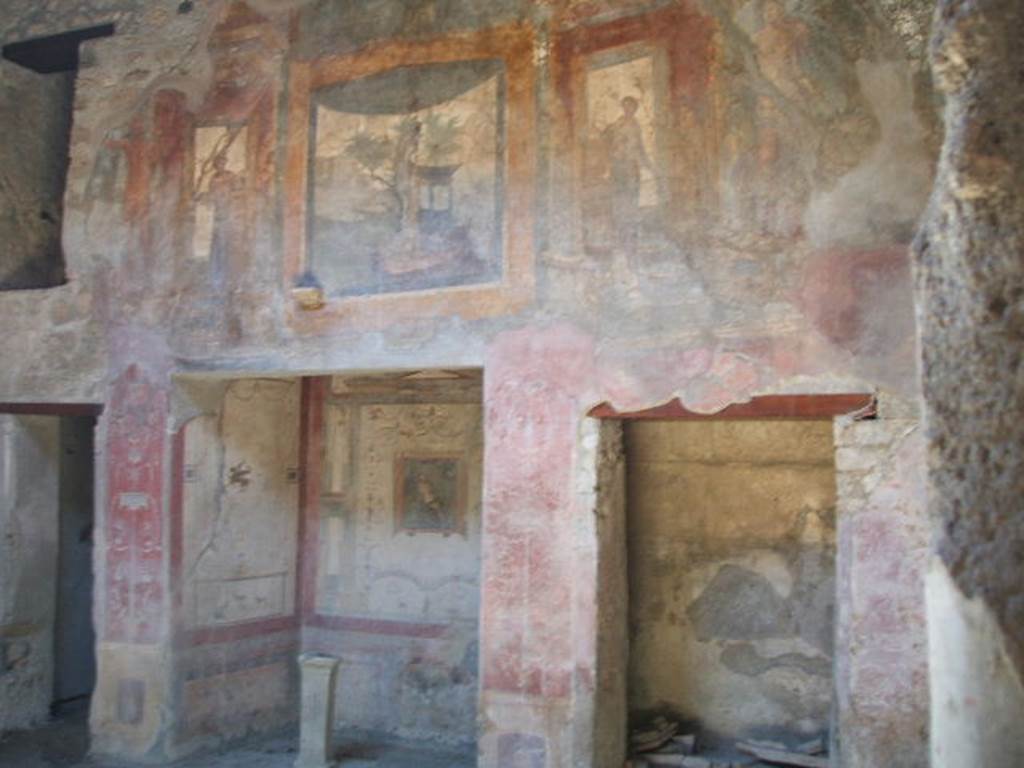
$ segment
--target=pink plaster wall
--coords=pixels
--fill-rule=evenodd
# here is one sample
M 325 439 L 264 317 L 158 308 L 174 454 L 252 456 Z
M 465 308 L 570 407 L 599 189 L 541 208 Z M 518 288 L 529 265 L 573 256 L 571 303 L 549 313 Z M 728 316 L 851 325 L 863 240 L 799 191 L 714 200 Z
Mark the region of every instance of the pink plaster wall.
M 929 707 L 924 582 L 929 552 L 930 524 L 927 516 L 924 466 L 925 443 L 922 425 L 914 419 L 884 419 L 836 425 L 838 509 L 836 689 L 839 750 L 842 768 L 872 768 L 882 764 L 896 768 L 923 768 L 928 765 L 927 739 Z

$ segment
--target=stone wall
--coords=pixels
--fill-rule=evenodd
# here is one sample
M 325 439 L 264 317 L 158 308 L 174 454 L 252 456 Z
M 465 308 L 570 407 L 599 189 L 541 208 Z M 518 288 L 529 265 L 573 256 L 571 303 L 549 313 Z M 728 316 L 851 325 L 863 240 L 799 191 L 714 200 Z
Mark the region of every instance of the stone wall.
M 30 727 L 46 721 L 53 698 L 54 672 L 54 626 L 57 590 L 58 534 L 59 420 L 53 417 L 35 416 L 27 417 L 0 415 L 0 730 Z
M 1024 144 L 1021 140 L 1024 93 L 1019 76 L 1024 60 L 1019 40 L 1024 28 L 1024 7 L 1011 0 L 986 0 L 971 3 L 942 0 L 937 4 L 931 54 L 934 77 L 945 99 L 945 141 L 931 206 L 917 243 L 917 300 L 928 455 L 929 506 L 938 526 L 937 551 L 928 580 L 931 653 L 933 763 L 956 768 L 976 765 L 1009 766 L 1024 762 L 1024 684 L 1024 596 L 1020 576 L 1024 529 L 1020 501 L 1024 487 L 1021 355 L 1024 338 L 1024 197 Z
M 596 630 L 593 735 L 584 727 L 582 736 L 588 736 L 593 744 L 592 765 L 596 768 L 618 768 L 626 757 L 628 744 L 629 626 L 626 620 L 629 610 L 626 477 L 626 463 L 622 426 L 619 422 L 587 420 L 581 429 L 580 494 L 594 510 L 594 535 L 596 539 L 595 577 Z
M 657 712 L 696 725 L 710 738 L 772 737 L 799 740 L 828 732 L 832 690 L 833 619 L 835 611 L 835 481 L 831 422 L 825 421 L 630 422 L 626 428 L 630 594 L 630 709 L 638 727 Z
M 0 151 L 0 167 L 4 168 L 0 181 L 0 238 L 5 244 L 0 256 L 0 290 L 46 288 L 60 285 L 64 280 L 62 237 L 63 193 L 67 169 L 74 82 L 74 73 L 42 75 L 19 67 L 5 60 L 0 63 L 0 110 L 5 116 L 8 137 Z

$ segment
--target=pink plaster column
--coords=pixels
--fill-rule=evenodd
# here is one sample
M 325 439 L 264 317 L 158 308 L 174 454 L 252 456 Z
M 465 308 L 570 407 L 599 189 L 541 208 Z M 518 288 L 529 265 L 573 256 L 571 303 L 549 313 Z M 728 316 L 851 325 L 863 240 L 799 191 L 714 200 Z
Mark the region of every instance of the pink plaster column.
M 837 640 L 835 653 L 838 747 L 838 765 L 844 768 L 873 768 L 882 764 L 894 768 L 924 768 L 928 763 L 928 679 L 924 587 L 929 541 L 929 526 L 925 498 L 925 442 L 922 424 L 915 418 L 889 418 L 885 401 L 881 402 L 879 419 L 864 421 L 837 420 L 835 429 L 838 502 L 837 600 Z
M 167 431 L 169 399 L 165 383 L 138 365 L 131 364 L 115 377 L 101 425 L 99 466 L 102 472 L 105 504 L 97 522 L 98 679 L 91 715 L 94 752 L 128 758 L 162 756 L 170 689 L 170 650 L 166 642 L 167 590 L 166 506 L 168 439 Z
M 165 552 L 163 518 L 164 462 L 168 400 L 167 395 L 134 364 L 118 378 L 113 387 L 107 418 L 106 462 L 108 507 L 105 527 L 106 573 L 104 588 L 105 619 L 102 635 L 106 641 L 150 644 L 159 640 L 165 604 L 162 578 Z
M 546 768 L 571 764 L 578 719 L 589 716 L 576 708 L 586 697 L 573 696 L 579 686 L 593 688 L 595 572 L 593 566 L 595 540 L 577 534 L 578 514 L 573 485 L 579 427 L 587 408 L 580 394 L 586 388 L 593 366 L 590 339 L 569 329 L 557 328 L 505 334 L 491 348 L 485 370 L 485 471 L 481 635 L 482 707 L 483 723 L 480 762 L 482 766 Z

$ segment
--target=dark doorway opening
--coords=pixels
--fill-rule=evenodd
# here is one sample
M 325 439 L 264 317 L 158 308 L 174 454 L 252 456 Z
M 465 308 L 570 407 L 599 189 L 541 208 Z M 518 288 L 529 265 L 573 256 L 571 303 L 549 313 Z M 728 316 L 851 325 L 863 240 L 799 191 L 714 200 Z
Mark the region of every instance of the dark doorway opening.
M 96 641 L 93 626 L 94 431 L 99 407 L 88 405 L 0 404 L 0 765 L 36 764 L 40 756 L 54 764 L 74 764 L 88 752 L 88 708 L 96 681 Z
M 95 635 L 92 618 L 94 585 L 93 573 L 94 491 L 94 417 L 66 416 L 60 418 L 60 455 L 58 512 L 57 600 L 54 637 L 54 685 L 53 702 L 56 713 L 70 705 L 88 701 L 95 686 L 96 676 Z

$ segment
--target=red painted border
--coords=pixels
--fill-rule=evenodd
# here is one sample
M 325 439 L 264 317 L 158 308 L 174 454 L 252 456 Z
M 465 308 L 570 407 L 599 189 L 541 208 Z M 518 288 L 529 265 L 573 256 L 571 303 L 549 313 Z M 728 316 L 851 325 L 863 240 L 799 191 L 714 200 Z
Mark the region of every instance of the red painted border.
M 319 544 L 319 507 L 324 419 L 324 404 L 331 377 L 311 377 L 303 379 L 301 416 L 300 453 L 299 542 L 299 557 L 296 603 L 304 620 L 308 622 L 315 614 L 317 575 L 317 556 Z
M 799 420 L 820 419 L 852 414 L 861 420 L 877 416 L 876 397 L 870 394 L 829 394 L 825 395 L 775 395 L 756 397 L 746 403 L 733 404 L 716 413 L 707 414 L 690 411 L 677 399 L 653 408 L 630 412 L 620 412 L 608 403 L 603 403 L 590 410 L 589 417 L 604 419 L 643 420 L 766 420 L 774 419 Z
M 185 636 L 187 644 L 191 646 L 230 642 L 298 628 L 299 624 L 296 615 L 282 616 L 217 627 L 204 627 L 188 631 Z
M 0 403 L 0 413 L 10 414 L 69 416 L 99 416 L 103 410 L 103 405 L 90 403 Z
M 442 637 L 450 627 L 446 624 L 412 622 L 344 616 L 331 616 L 320 614 L 314 614 L 305 618 L 305 626 L 359 633 L 432 639 Z
M 185 460 L 185 434 L 188 421 L 175 432 L 172 441 L 172 455 L 170 509 L 170 562 L 172 605 L 171 625 L 176 633 L 185 625 L 183 598 L 184 587 L 183 574 L 183 548 L 184 526 L 183 511 Z

